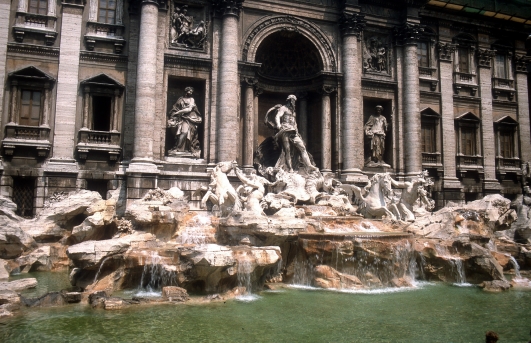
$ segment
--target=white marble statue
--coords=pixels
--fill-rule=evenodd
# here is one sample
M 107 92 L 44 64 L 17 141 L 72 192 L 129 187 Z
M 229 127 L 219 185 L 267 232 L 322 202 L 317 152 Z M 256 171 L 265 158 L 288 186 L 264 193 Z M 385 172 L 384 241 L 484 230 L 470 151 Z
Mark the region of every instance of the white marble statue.
M 414 207 L 417 203 L 419 199 L 427 206 L 427 210 L 433 209 L 433 201 L 427 197 L 427 192 L 423 186 L 431 185 L 431 179 L 427 178 L 428 174 L 428 171 L 424 171 L 411 181 L 397 182 L 399 181 L 392 180 L 392 186 L 402 189 L 402 190 L 399 202 L 391 208 L 395 213 L 398 220 L 408 221 L 411 222 L 415 221 Z
M 272 184 L 266 179 L 260 176 L 256 175 L 256 171 L 253 169 L 247 177 L 235 164 L 233 168 L 237 177 L 239 178 L 242 183 L 236 190 L 241 199 L 244 204 L 244 210 L 252 212 L 257 215 L 265 215 L 261 203 L 266 191 L 265 187 Z
M 233 210 L 238 211 L 242 209 L 241 201 L 238 194 L 229 181 L 227 175 L 232 170 L 234 162 L 219 162 L 211 173 L 211 181 L 207 189 L 201 189 L 206 192 L 202 199 L 201 204 L 204 209 L 208 200 L 210 201 L 221 209 L 222 216 L 226 216 Z

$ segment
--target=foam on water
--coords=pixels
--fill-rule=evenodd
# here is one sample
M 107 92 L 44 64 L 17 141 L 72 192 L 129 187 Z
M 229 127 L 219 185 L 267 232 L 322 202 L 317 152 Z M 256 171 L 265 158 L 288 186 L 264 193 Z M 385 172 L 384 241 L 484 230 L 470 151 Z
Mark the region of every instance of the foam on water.
M 246 295 L 241 295 L 234 298 L 237 300 L 243 302 L 250 302 L 258 300 L 263 298 L 255 294 L 244 294 Z

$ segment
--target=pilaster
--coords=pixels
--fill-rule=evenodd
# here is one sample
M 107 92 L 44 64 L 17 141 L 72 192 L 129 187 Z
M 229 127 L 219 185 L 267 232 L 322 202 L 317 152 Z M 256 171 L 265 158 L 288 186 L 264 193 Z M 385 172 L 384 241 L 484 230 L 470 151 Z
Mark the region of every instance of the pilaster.
M 59 55 L 59 62 L 57 89 L 57 95 L 55 113 L 55 122 L 53 148 L 53 156 L 50 160 L 47 170 L 60 171 L 77 172 L 77 167 L 74 158 L 74 140 L 76 135 L 75 128 L 75 124 L 77 108 L 77 101 L 79 82 L 79 70 L 81 31 L 84 5 L 62 2 L 61 37 Z
M 531 57 L 520 55 L 516 55 L 515 58 L 516 84 L 516 88 L 518 107 L 518 117 L 520 141 L 520 157 L 523 162 L 527 162 L 531 161 L 531 140 L 530 123 L 528 83 L 527 66 L 531 61 Z
M 253 168 L 253 155 L 254 151 L 253 148 L 254 144 L 253 143 L 255 134 L 254 129 L 254 112 L 255 114 L 254 105 L 254 88 L 258 81 L 254 78 L 250 78 L 246 77 L 242 80 L 243 85 L 245 88 L 245 112 L 243 134 L 244 135 L 242 156 L 243 154 L 242 163 L 244 168 Z
M 11 1 L 7 0 L 0 0 L 0 72 L 0 93 L 0 127 L 3 127 L 2 123 L 4 104 L 6 66 L 7 52 L 7 44 L 9 36 L 9 20 Z
M 500 189 L 500 185 L 496 178 L 495 167 L 495 139 L 493 124 L 492 95 L 492 75 L 491 66 L 492 60 L 495 55 L 495 51 L 488 49 L 478 49 L 477 56 L 479 71 L 479 81 L 481 121 L 482 145 L 484 176 L 484 192 L 493 192 Z
M 343 86 L 341 104 L 341 128 L 342 132 L 340 145 L 342 158 L 341 169 L 341 173 L 343 181 L 350 182 L 362 182 L 367 181 L 367 177 L 360 172 L 364 162 L 364 141 L 363 124 L 363 116 L 361 90 L 361 60 L 362 56 L 361 49 L 361 41 L 362 32 L 366 24 L 364 15 L 356 12 L 352 13 L 345 10 L 340 20 L 340 29 L 342 36 L 342 43 L 341 47 L 342 61 Z
M 444 178 L 443 184 L 444 188 L 461 188 L 461 184 L 459 180 L 456 176 L 456 149 L 453 95 L 453 63 L 452 58 L 456 49 L 454 44 L 447 42 L 439 42 L 437 47 L 439 60 L 441 101 L 441 119 L 443 148 L 442 151 L 442 160 L 444 171 Z

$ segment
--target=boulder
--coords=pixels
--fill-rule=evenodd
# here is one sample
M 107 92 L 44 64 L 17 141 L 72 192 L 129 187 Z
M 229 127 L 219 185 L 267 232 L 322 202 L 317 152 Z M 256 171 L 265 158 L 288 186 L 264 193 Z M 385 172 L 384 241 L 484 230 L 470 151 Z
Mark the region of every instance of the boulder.
M 97 192 L 85 190 L 82 190 L 70 193 L 64 197 L 58 197 L 56 200 L 48 201 L 37 217 L 30 221 L 26 221 L 22 228 L 38 242 L 55 242 L 69 234 L 73 227 L 79 225 L 90 214 L 86 210 L 102 201 L 101 195 Z
M 12 281 L 4 282 L 0 282 L 0 291 L 8 290 L 9 291 L 16 291 L 16 292 L 36 287 L 38 283 L 36 279 L 34 278 L 23 278 L 25 279 L 21 279 Z
M 126 209 L 124 218 L 131 221 L 135 230 L 139 230 L 154 234 L 159 239 L 167 241 L 171 239 L 176 233 L 182 220 L 189 210 L 188 202 L 184 200 L 179 189 L 174 188 L 170 191 L 166 191 L 159 189 L 150 190 L 143 198 L 135 201 Z
M 19 256 L 23 253 L 35 249 L 37 245 L 34 239 L 27 233 L 21 229 L 20 222 L 15 221 L 5 216 L 0 216 L 0 258 L 5 259 L 11 259 Z
M 66 302 L 69 303 L 77 303 L 81 302 L 82 298 L 82 293 L 78 292 L 63 292 L 63 296 Z
M 186 290 L 180 287 L 172 286 L 167 286 L 162 288 L 162 296 L 164 300 L 180 302 L 184 302 L 189 300 L 189 296 Z
M 511 285 L 508 281 L 504 280 L 496 280 L 492 281 L 485 281 L 480 284 L 479 283 L 479 287 L 483 288 L 484 291 L 491 292 L 499 292 L 507 290 L 511 287 Z
M 346 289 L 351 289 L 362 288 L 363 284 L 359 278 L 353 275 L 350 275 L 338 272 L 338 271 L 331 267 L 326 265 L 319 265 L 314 268 L 314 278 L 313 282 L 315 286 L 323 288 Z
M 66 304 L 67 302 L 62 292 L 50 292 L 38 298 L 34 298 L 22 299 L 26 306 L 31 307 L 46 307 L 61 306 Z
M 123 307 L 128 304 L 122 299 L 117 297 L 113 297 L 109 298 L 105 298 L 103 301 L 103 308 L 106 310 L 118 310 L 123 308 Z
M 0 215 L 2 215 L 6 216 L 10 219 L 16 221 L 20 221 L 24 219 L 22 218 L 15 214 L 15 213 L 17 209 L 17 205 L 10 199 L 3 196 L 0 196 Z
M 6 269 L 7 263 L 5 260 L 1 259 L 0 260 L 0 280 L 9 278 L 9 271 Z
M 16 259 L 16 263 L 20 266 L 21 271 L 25 272 L 34 271 L 49 271 L 52 269 L 51 250 L 51 246 L 43 246 L 39 248 L 26 255 L 21 256 Z
M 0 290 L 0 307 L 10 312 L 19 309 L 21 304 L 21 298 L 19 294 L 15 291 L 9 290 Z
M 102 260 L 110 256 L 123 253 L 129 249 L 132 243 L 126 239 L 120 238 L 118 239 L 114 239 L 99 241 L 87 241 L 71 246 L 67 250 L 67 255 L 72 261 L 75 266 L 79 268 L 86 268 L 93 267 L 102 262 Z

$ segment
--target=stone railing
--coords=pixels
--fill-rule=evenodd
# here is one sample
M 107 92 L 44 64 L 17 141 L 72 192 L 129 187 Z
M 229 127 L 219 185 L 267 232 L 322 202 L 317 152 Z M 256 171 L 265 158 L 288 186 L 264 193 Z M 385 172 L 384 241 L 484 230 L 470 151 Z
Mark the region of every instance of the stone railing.
M 454 72 L 454 83 L 459 84 L 473 85 L 477 85 L 477 78 L 475 74 L 466 73 L 458 72 Z
M 97 42 L 105 42 L 110 43 L 114 45 L 114 52 L 118 54 L 122 52 L 126 42 L 123 36 L 125 29 L 124 25 L 109 24 L 89 21 L 87 24 L 87 30 L 85 36 L 85 44 L 88 51 L 93 51 L 95 47 Z
M 436 73 L 437 69 L 436 68 L 426 67 L 419 67 L 419 77 L 422 78 L 430 78 L 428 79 L 436 78 Z
M 429 153 L 423 152 L 422 155 L 422 164 L 425 165 L 440 165 L 441 163 L 441 154 L 439 153 Z
M 499 78 L 492 78 L 492 84 L 493 98 L 497 100 L 501 93 L 506 95 L 508 100 L 510 101 L 514 100 L 514 96 L 516 91 L 514 85 L 514 80 Z
M 51 144 L 49 140 L 50 132 L 50 127 L 40 127 L 11 124 L 6 124 L 5 129 L 5 137 L 2 142 L 3 154 L 6 156 L 11 156 L 15 154 L 15 150 L 31 150 L 36 151 L 38 157 L 46 157 L 51 147 Z
M 510 173 L 518 175 L 522 175 L 521 164 L 521 160 L 517 157 L 511 158 L 497 157 L 496 160 L 496 173 L 504 178 L 505 174 Z
M 79 159 L 87 159 L 89 152 L 102 152 L 107 153 L 111 161 L 116 161 L 121 153 L 120 140 L 120 132 L 100 131 L 83 129 L 79 131 L 79 140 L 76 148 Z
M 16 22 L 13 28 L 14 37 L 17 42 L 23 43 L 26 32 L 36 34 L 43 35 L 45 44 L 49 46 L 53 45 L 57 36 L 56 25 L 57 18 L 54 16 L 30 13 L 22 12 L 16 12 Z

